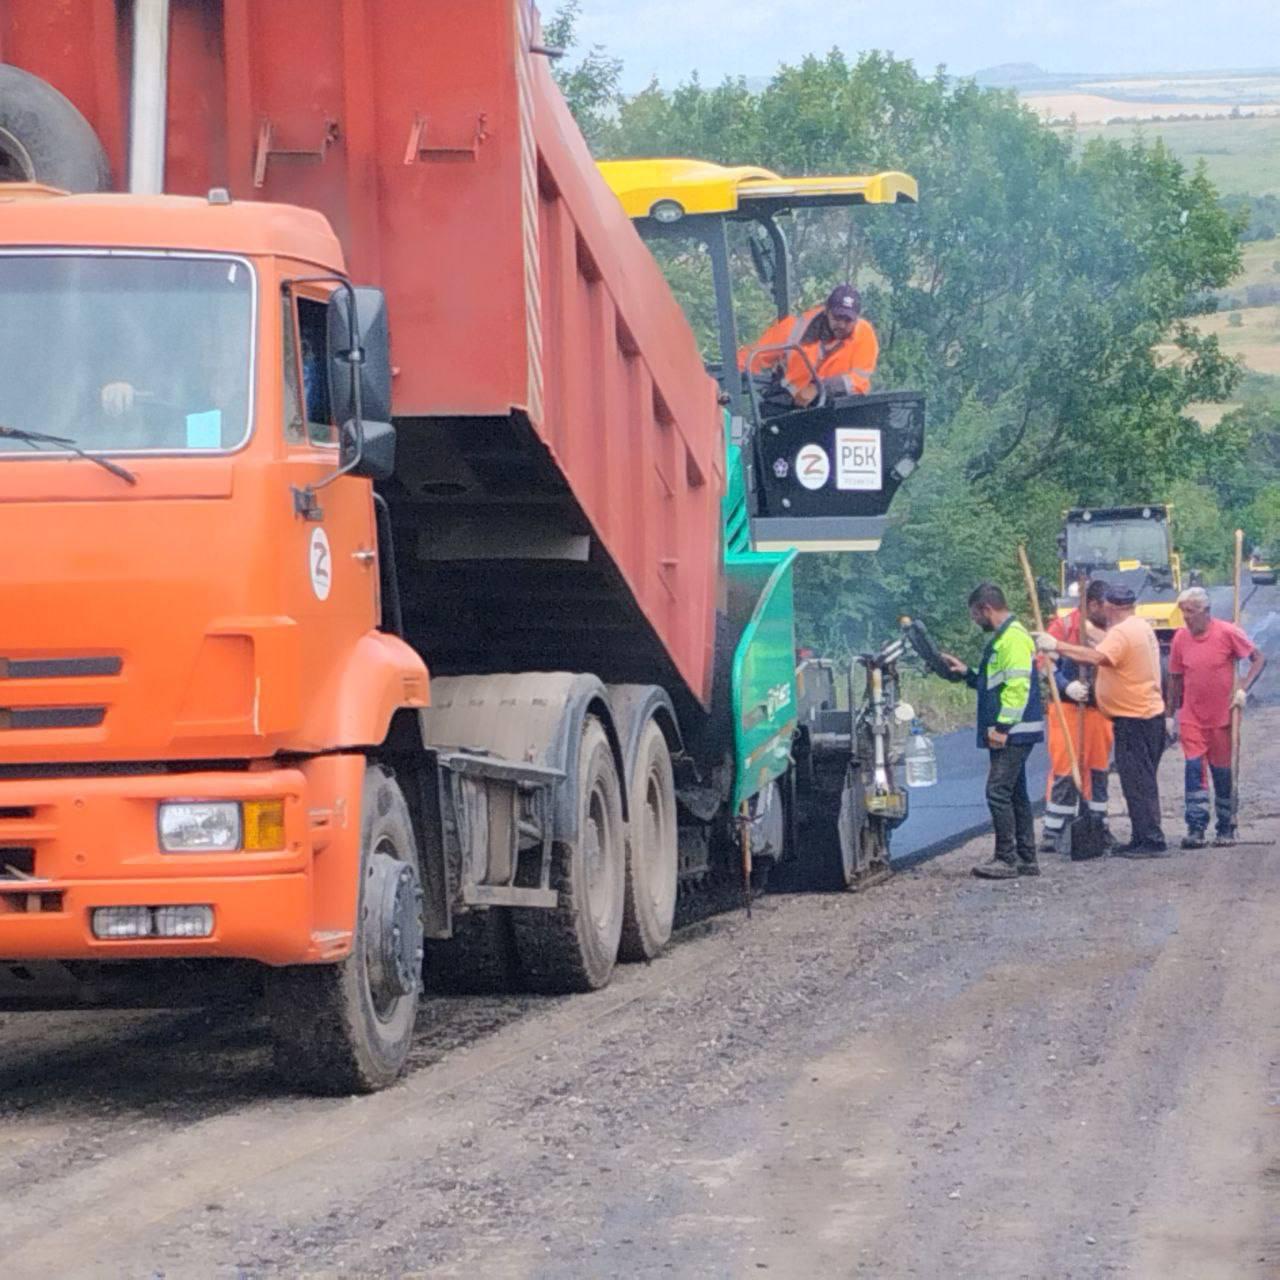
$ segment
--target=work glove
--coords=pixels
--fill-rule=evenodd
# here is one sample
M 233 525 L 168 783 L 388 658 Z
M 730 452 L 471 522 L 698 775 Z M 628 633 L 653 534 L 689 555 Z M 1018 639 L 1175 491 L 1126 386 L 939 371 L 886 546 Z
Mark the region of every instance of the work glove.
M 1034 632 L 1035 643 L 1038 650 L 1045 653 L 1055 653 L 1058 651 L 1059 643 L 1056 637 L 1046 632 Z
M 1231 705 L 1233 709 L 1243 710 L 1246 705 L 1248 697 L 1247 691 L 1243 688 L 1238 688 L 1233 695 Z
M 1088 702 L 1089 692 L 1088 685 L 1077 679 L 1069 682 L 1065 687 L 1064 691 L 1067 697 L 1073 701 L 1082 704 Z

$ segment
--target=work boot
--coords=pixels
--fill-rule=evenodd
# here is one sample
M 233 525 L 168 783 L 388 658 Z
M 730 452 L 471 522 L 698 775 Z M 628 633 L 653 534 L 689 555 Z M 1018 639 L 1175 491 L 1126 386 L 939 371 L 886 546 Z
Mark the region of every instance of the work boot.
M 1213 841 L 1213 847 L 1231 847 L 1235 845 L 1236 841 L 1236 833 L 1234 829 L 1223 831 L 1218 831 Z
M 1059 842 L 1057 836 L 1046 832 L 1042 837 L 1038 847 L 1038 853 L 1053 854 L 1059 852 Z
M 1115 850 L 1115 856 L 1130 859 L 1142 859 L 1163 858 L 1169 856 L 1167 848 L 1163 843 L 1159 844 L 1143 841 L 1133 841 Z
M 1020 861 L 1016 867 L 1016 874 L 1019 876 L 1038 876 L 1042 873 L 1037 861 Z
M 973 867 L 972 874 L 979 878 L 994 880 L 1013 879 L 1019 873 L 1013 864 L 997 857 L 993 857 L 989 860 Z
M 1193 850 L 1202 849 L 1208 846 L 1204 830 L 1191 829 L 1181 841 L 1181 848 L 1185 850 Z

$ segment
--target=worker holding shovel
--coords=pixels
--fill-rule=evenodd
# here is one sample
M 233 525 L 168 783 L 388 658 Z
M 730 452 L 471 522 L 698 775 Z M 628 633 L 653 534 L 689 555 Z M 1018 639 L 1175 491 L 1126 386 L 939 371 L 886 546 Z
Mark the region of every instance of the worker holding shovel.
M 1166 743 L 1166 735 L 1158 640 L 1148 622 L 1137 616 L 1134 590 L 1123 584 L 1110 584 L 1104 597 L 1108 631 L 1095 649 L 1060 641 L 1046 632 L 1036 631 L 1036 644 L 1042 652 L 1057 653 L 1097 669 L 1096 686 L 1098 706 L 1114 723 L 1116 766 L 1132 826 L 1131 842 L 1114 852 L 1130 859 L 1167 857 L 1167 846 L 1161 825 L 1158 768 Z
M 1106 829 L 1110 759 L 1113 745 L 1113 722 L 1096 706 L 1091 669 L 1063 656 L 1048 671 L 1070 708 L 1065 717 L 1050 716 L 1046 724 L 1050 771 L 1041 852 L 1068 852 L 1063 837 L 1069 822 L 1085 805 L 1101 825 L 1104 848 L 1114 843 Z M 1046 630 L 1060 641 L 1092 647 L 1103 637 L 1106 622 L 1104 606 L 1105 582 L 1097 580 L 1082 586 L 1079 605 L 1071 614 L 1053 619 Z M 1072 739 L 1085 795 L 1077 791 L 1067 737 Z
M 1267 659 L 1238 625 L 1210 617 L 1210 595 L 1200 586 L 1184 590 L 1178 600 L 1185 624 L 1174 636 L 1171 654 L 1168 714 L 1178 714 L 1185 764 L 1185 816 L 1187 831 L 1181 846 L 1187 849 L 1205 848 L 1210 817 L 1209 785 L 1212 778 L 1216 824 L 1215 846 L 1233 845 L 1236 838 L 1232 759 L 1232 715 L 1244 707 L 1248 691 L 1261 673 Z M 1242 681 L 1236 681 L 1237 662 L 1247 658 L 1251 664 Z

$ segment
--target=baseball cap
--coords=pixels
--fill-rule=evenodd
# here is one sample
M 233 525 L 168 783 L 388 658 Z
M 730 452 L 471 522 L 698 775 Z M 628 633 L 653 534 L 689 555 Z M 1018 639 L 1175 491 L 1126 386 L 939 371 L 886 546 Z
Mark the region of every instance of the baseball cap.
M 1107 603 L 1122 607 L 1134 606 L 1136 599 L 1136 595 L 1130 587 L 1118 584 L 1108 587 L 1104 598 Z
M 830 294 L 826 302 L 826 307 L 833 315 L 846 319 L 856 319 L 861 311 L 861 298 L 858 290 L 849 284 L 840 284 Z

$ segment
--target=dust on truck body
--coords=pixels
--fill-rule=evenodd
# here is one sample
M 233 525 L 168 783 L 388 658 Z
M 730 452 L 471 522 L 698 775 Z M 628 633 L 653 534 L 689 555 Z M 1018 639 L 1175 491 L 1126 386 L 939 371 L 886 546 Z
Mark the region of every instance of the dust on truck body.
M 783 812 L 797 712 L 789 553 L 752 552 L 741 463 L 685 319 L 626 214 L 598 174 L 549 74 L 533 8 L 523 0 L 270 0 L 10 0 L 0 19 L 0 199 L 0 307 L 7 313 L 0 385 L 0 708 L 0 953 L 6 999 L 31 1006 L 77 998 L 172 1003 L 186 978 L 240 968 L 262 983 L 280 1069 L 319 1091 L 381 1088 L 404 1067 L 424 966 L 458 987 L 515 981 L 546 991 L 602 986 L 617 960 L 651 957 L 669 938 L 678 882 L 711 876 L 722 860 L 795 856 Z

